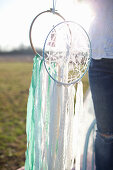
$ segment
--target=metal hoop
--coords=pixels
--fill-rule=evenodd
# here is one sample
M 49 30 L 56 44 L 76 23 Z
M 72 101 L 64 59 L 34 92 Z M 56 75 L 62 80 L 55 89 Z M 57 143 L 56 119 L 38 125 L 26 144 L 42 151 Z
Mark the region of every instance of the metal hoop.
M 43 50 L 43 59 L 46 70 L 50 77 L 56 82 L 60 85 L 66 85 L 66 86 L 77 83 L 81 80 L 86 73 L 88 71 L 91 59 L 91 51 L 92 53 L 91 48 L 91 44 L 89 36 L 85 29 L 79 24 L 73 21 L 65 21 L 67 20 L 64 21 L 59 23 L 51 29 L 46 38 L 44 43 Z M 47 68 L 45 58 L 46 58 L 45 55 L 45 48 L 47 41 L 48 38 L 52 31 L 58 26 L 62 24 L 64 24 L 65 22 L 68 27 L 68 28 L 71 36 L 71 30 L 68 24 L 68 23 L 72 23 L 75 24 L 81 28 L 85 34 L 89 42 L 89 60 L 86 68 L 85 71 L 81 76 L 81 77 L 78 78 L 72 82 L 67 83 L 61 82 L 55 79 L 49 72 Z
M 63 19 L 65 21 L 64 17 L 59 14 L 59 13 L 55 11 L 53 12 L 53 9 L 49 9 L 51 10 L 44 11 L 38 14 L 33 20 L 30 26 L 29 37 L 31 46 L 33 50 L 36 55 L 38 54 L 33 44 L 32 37 L 32 28 L 34 23 L 39 16 L 46 13 L 52 13 L 54 14 L 52 15 L 56 15 Z

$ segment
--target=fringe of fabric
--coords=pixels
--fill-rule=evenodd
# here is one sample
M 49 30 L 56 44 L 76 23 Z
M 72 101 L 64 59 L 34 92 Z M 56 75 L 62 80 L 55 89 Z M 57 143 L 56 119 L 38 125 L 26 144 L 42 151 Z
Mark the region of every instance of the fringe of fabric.
M 79 115 L 81 111 L 82 105 L 82 85 L 81 81 L 78 85 L 76 97 L 76 104 L 75 108 L 77 113 L 74 113 L 74 105 L 75 91 L 75 87 L 72 85 L 68 87 L 62 86 L 59 85 L 50 78 L 45 69 L 42 61 L 36 56 L 34 59 L 32 78 L 29 93 L 27 108 L 27 120 L 26 124 L 27 144 L 26 157 L 25 166 L 25 170 L 70 170 L 74 167 L 75 157 L 76 159 L 76 170 L 81 170 L 79 169 L 80 155 L 80 151 L 76 149 L 78 148 L 79 138 L 75 137 L 78 136 L 79 120 Z
M 74 169 L 79 170 L 80 170 L 80 159 L 81 153 L 80 146 L 81 140 L 80 142 L 81 137 L 80 139 L 80 135 L 79 131 L 81 127 L 81 123 L 79 122 L 81 122 L 81 118 L 83 115 L 83 86 L 82 81 L 80 81 L 77 86 L 76 98 L 75 111 L 74 125 L 73 125 L 74 127 L 75 137 L 73 141 L 74 143 L 72 144 L 76 146 L 75 150 L 76 148 L 76 155 L 75 153 L 76 157 L 75 155 L 76 159 L 76 166 L 75 166 L 76 168 Z
M 50 100 L 48 100 L 50 97 L 50 91 L 52 84 L 52 82 L 45 69 L 42 61 L 36 56 L 34 59 L 33 69 L 32 76 L 31 85 L 30 85 L 28 101 L 27 108 L 27 120 L 26 124 L 27 144 L 26 157 L 25 166 L 25 170 L 37 170 L 41 169 L 46 170 L 48 166 L 47 163 L 47 150 L 49 141 L 48 140 L 49 123 L 50 111 Z

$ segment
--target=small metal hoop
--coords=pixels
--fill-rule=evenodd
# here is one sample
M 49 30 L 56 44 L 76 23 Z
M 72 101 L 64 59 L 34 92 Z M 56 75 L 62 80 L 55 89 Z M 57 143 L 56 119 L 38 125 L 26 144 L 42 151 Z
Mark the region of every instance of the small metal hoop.
M 34 23 L 39 16 L 46 13 L 52 13 L 54 14 L 52 15 L 56 15 L 63 19 L 65 21 L 64 17 L 59 14 L 59 13 L 55 11 L 53 12 L 53 11 L 51 8 L 50 10 L 44 11 L 38 14 L 33 20 L 30 26 L 29 37 L 31 46 L 33 50 L 36 55 L 38 54 L 33 44 L 32 39 L 32 28 Z

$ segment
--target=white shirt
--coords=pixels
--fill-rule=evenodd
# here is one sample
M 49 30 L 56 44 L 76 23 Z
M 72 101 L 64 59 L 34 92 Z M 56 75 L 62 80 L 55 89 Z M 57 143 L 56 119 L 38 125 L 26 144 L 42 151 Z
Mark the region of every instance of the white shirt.
M 96 11 L 95 9 L 96 14 L 95 18 L 92 24 L 91 25 L 89 35 L 91 41 L 92 53 L 92 58 L 96 59 L 107 58 L 113 58 L 113 0 L 95 0 L 96 6 Z

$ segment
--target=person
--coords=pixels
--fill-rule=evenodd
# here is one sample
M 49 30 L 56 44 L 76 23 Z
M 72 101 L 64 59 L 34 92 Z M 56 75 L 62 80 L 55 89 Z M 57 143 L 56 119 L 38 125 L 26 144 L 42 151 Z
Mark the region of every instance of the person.
M 89 33 L 90 41 L 91 41 L 92 53 L 91 62 L 89 68 L 89 82 L 93 101 L 96 120 L 97 126 L 96 136 L 95 143 L 95 158 L 96 170 L 113 170 L 113 0 L 89 0 L 90 5 L 91 5 L 95 12 L 95 17 L 91 25 Z

